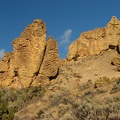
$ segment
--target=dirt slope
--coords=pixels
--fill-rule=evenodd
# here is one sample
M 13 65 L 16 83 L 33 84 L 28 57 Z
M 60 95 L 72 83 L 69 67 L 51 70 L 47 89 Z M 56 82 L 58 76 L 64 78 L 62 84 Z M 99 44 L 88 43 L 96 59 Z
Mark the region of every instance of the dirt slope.
M 52 101 L 53 97 L 56 101 L 54 101 L 54 104 L 61 100 L 60 99 L 70 95 L 71 96 L 77 95 L 80 93 L 78 89 L 79 86 L 85 84 L 90 80 L 91 80 L 93 84 L 95 81 L 101 77 L 106 77 L 110 78 L 117 77 L 115 78 L 120 77 L 120 72 L 116 71 L 116 67 L 110 64 L 113 57 L 119 56 L 117 52 L 114 50 L 110 50 L 102 52 L 98 55 L 90 56 L 82 58 L 78 58 L 78 60 L 76 61 L 66 62 L 64 61 L 62 65 L 61 65 L 59 69 L 59 73 L 56 79 L 52 80 L 50 84 L 46 87 L 47 91 L 44 96 L 39 100 L 27 106 L 23 109 L 17 113 L 15 115 L 15 120 L 32 120 L 32 118 L 35 119 L 35 117 L 36 117 L 39 110 L 42 109 L 46 109 L 49 113 L 54 114 L 54 119 L 52 120 L 58 119 L 58 115 L 57 114 L 58 110 L 58 106 L 56 107 L 52 107 L 50 106 L 54 106 Z M 46 120 L 50 119 L 48 118 L 46 118 Z M 37 120 L 37 117 L 36 119 Z

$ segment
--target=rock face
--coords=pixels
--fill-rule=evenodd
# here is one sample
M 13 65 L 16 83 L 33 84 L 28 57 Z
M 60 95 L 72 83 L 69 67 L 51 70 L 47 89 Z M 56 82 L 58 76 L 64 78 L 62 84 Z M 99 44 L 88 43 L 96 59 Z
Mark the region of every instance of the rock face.
M 57 76 L 59 65 L 60 58 L 59 57 L 58 49 L 58 45 L 56 40 L 52 40 L 54 39 L 50 36 L 47 42 L 47 45 L 45 50 L 44 57 L 40 70 L 38 75 L 32 84 L 34 85 L 32 86 L 35 86 L 39 84 L 46 85 L 44 84 L 48 85 L 49 83 L 48 81 L 53 78 Z
M 46 39 L 46 27 L 45 23 L 41 20 L 35 20 L 32 24 L 28 25 L 22 33 L 19 38 L 17 38 L 12 42 L 14 50 L 13 52 L 7 53 L 5 55 L 1 61 L 0 59 L 0 87 L 7 87 L 9 86 L 17 89 L 23 87 L 37 86 L 38 85 L 42 83 L 45 85 L 49 85 L 49 81 L 57 76 L 59 67 L 60 61 L 58 50 L 58 45 L 56 40 L 55 40 L 51 37 L 50 36 L 47 42 Z M 117 49 L 118 53 L 120 53 L 120 21 L 114 16 L 108 24 L 103 28 L 97 28 L 97 29 L 82 33 L 78 39 L 72 43 L 69 47 L 69 51 L 67 57 L 68 60 L 73 60 L 71 59 L 77 60 L 77 57 L 89 56 L 90 55 L 98 54 L 103 51 L 109 49 Z M 75 77 L 82 77 L 77 75 L 79 74 L 74 74 Z M 112 61 L 115 62 L 113 63 L 118 62 L 118 59 L 117 59 Z M 119 68 L 120 70 L 120 65 Z
M 71 60 L 76 58 L 77 57 L 81 57 L 91 55 L 98 54 L 103 51 L 109 49 L 109 45 L 116 46 L 120 46 L 120 22 L 114 15 L 111 20 L 106 26 L 107 27 L 101 28 L 97 28 L 97 29 L 82 33 L 78 39 L 72 43 L 69 47 L 69 51 L 67 57 L 68 60 Z
M 28 25 L 24 31 L 20 36 L 20 37 L 16 39 L 12 42 L 14 50 L 14 52 L 12 53 L 7 53 L 4 57 L 0 62 L 0 70 L 1 86 L 11 86 L 15 88 L 28 87 L 33 83 L 35 78 L 41 74 L 43 74 L 49 78 L 49 77 L 53 77 L 56 76 L 58 69 L 58 62 L 59 56 L 57 42 L 51 38 L 50 38 L 47 43 L 46 38 L 46 27 L 45 23 L 41 20 L 35 20 L 32 24 Z
M 0 60 L 0 87 L 5 86 L 9 86 L 11 84 L 12 80 L 13 79 L 10 79 L 6 81 L 6 79 L 10 78 L 8 77 L 10 74 L 10 69 L 11 63 L 10 63 L 13 58 L 13 53 L 11 52 L 9 52 L 5 54 L 2 60 Z M 4 83 L 4 81 L 5 81 L 5 82 Z
M 32 78 L 39 72 L 40 67 L 42 63 L 44 52 L 46 45 L 46 28 L 45 23 L 41 20 L 36 20 L 30 25 L 29 25 L 21 35 L 20 38 L 18 38 L 13 41 L 14 53 L 14 67 L 19 77 L 20 75 L 20 79 L 24 85 L 25 86 L 26 86 L 25 83 L 30 84 L 32 82 Z
M 50 78 L 56 76 L 56 75 L 58 71 L 59 56 L 58 49 L 58 45 L 56 40 L 52 40 L 54 39 L 51 37 L 49 37 L 47 44 L 46 50 L 43 62 L 40 70 L 40 74 L 50 77 Z

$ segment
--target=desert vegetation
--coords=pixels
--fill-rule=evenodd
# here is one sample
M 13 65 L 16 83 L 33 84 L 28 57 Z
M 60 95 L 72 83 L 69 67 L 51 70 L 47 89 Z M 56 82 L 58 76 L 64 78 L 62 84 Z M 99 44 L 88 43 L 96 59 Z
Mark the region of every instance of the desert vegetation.
M 13 120 L 14 116 L 14 113 L 17 112 L 23 108 L 24 108 L 28 105 L 36 101 L 36 100 L 40 100 L 40 98 L 44 95 L 45 91 L 46 91 L 44 87 L 38 86 L 40 87 L 37 87 L 23 88 L 16 91 L 13 89 L 12 88 L 8 89 L 9 88 L 5 89 L 2 89 L 0 92 L 0 119 L 5 120 Z
M 57 112 L 57 119 L 64 120 L 120 120 L 120 79 L 118 78 L 114 79 L 116 80 L 113 82 L 108 83 L 110 84 L 105 84 L 105 86 L 94 88 L 95 84 L 93 84 L 91 80 L 87 80 L 89 81 L 85 84 L 78 87 L 78 91 L 77 94 L 74 94 L 69 91 L 65 90 L 67 89 L 62 89 L 60 94 L 54 95 L 55 96 L 50 96 L 51 103 L 49 107 L 49 108 L 42 110 L 40 109 L 38 113 L 38 118 L 41 119 L 50 119 L 52 120 L 56 118 L 54 114 L 51 111 L 50 113 L 50 109 L 54 108 Z M 103 76 L 102 80 L 104 79 L 109 81 L 108 78 L 104 77 Z
M 6 98 L 3 97 L 4 95 L 2 91 L 0 89 L 0 120 L 13 120 L 14 116 L 14 109 L 8 106 L 8 102 Z
M 37 112 L 35 117 L 33 117 L 33 119 L 38 120 L 52 120 L 56 119 L 63 120 L 120 120 L 120 78 L 111 78 L 111 79 L 104 76 L 100 78 L 94 83 L 93 84 L 92 80 L 88 80 L 85 84 L 82 84 L 78 86 L 76 86 L 76 93 L 70 91 L 65 88 L 64 87 L 60 89 L 59 94 L 56 93 L 48 95 L 49 105 L 43 108 L 39 107 L 39 111 Z M 21 110 L 25 108 L 31 104 L 32 104 L 37 101 L 41 101 L 42 103 L 41 99 L 45 96 L 46 91 L 45 87 L 39 86 L 37 87 L 23 88 L 16 91 L 13 89 L 1 89 L 0 94 L 0 119 L 5 120 L 13 120 L 15 114 Z M 57 112 L 55 113 L 53 112 L 53 108 Z M 16 116 L 15 120 L 20 120 Z M 97 86 L 96 88 L 96 84 L 97 82 Z

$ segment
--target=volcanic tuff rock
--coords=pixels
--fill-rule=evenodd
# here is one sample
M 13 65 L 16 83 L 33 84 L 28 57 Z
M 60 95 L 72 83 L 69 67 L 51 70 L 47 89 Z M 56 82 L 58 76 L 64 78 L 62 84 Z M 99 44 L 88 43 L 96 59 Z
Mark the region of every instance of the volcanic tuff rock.
M 2 60 L 0 60 L 0 87 L 5 86 L 9 86 L 10 83 L 11 85 L 12 80 L 10 79 L 6 81 L 7 78 L 10 78 L 8 77 L 10 73 L 10 69 L 11 63 L 10 62 L 12 61 L 13 57 L 13 53 L 11 52 L 9 52 L 5 54 Z M 12 68 L 12 67 L 11 66 L 11 68 Z M 7 82 L 4 82 L 5 81 Z
M 20 36 L 20 37 L 15 39 L 12 44 L 13 44 L 14 51 L 10 53 L 6 53 L 2 60 L 0 60 L 0 78 L 1 82 L 0 86 L 2 87 L 6 87 L 8 86 L 16 88 L 35 86 L 42 83 L 49 85 L 49 81 L 57 76 L 58 72 L 58 69 L 61 62 L 59 58 L 58 47 L 57 41 L 53 40 L 54 39 L 50 36 L 47 42 L 46 39 L 46 27 L 45 23 L 41 20 L 35 20 L 33 23 L 27 26 Z M 99 53 L 108 49 L 116 49 L 120 54 L 120 21 L 114 16 L 113 16 L 110 22 L 103 28 L 97 28 L 97 29 L 82 33 L 78 39 L 72 43 L 69 47 L 69 51 L 67 57 L 68 60 L 73 60 L 71 59 L 77 60 L 77 57 L 87 56 L 92 55 L 99 54 Z M 79 76 L 76 74 L 74 74 L 74 76 Z
M 68 60 L 71 60 L 76 58 L 77 57 L 81 57 L 91 55 L 98 54 L 103 51 L 109 49 L 110 44 L 112 46 L 120 46 L 120 22 L 114 15 L 111 20 L 106 26 L 107 27 L 101 28 L 97 28 L 94 30 L 93 30 L 86 32 L 82 33 L 79 38 L 72 43 L 69 47 L 69 51 L 67 57 Z
M 40 70 L 40 74 L 50 77 L 52 77 L 56 76 L 56 75 L 58 71 L 59 56 L 58 49 L 58 45 L 56 40 L 52 40 L 54 39 L 50 36 L 48 40 L 46 49 L 44 59 Z
M 37 86 L 35 85 L 40 84 L 44 85 L 44 84 L 48 85 L 49 83 L 49 79 L 51 79 L 57 76 L 59 65 L 59 60 L 60 62 L 58 50 L 58 45 L 56 40 L 52 40 L 54 39 L 50 36 L 48 39 L 47 44 L 44 55 L 43 61 L 39 72 L 38 75 L 35 80 L 32 84 L 34 85 L 32 86 Z
M 13 41 L 14 53 L 14 67 L 23 84 L 26 86 L 27 86 L 32 82 L 32 78 L 36 75 L 37 72 L 39 72 L 40 67 L 42 63 L 44 52 L 46 44 L 46 30 L 45 23 L 41 20 L 35 20 L 32 24 L 28 26 L 25 30 L 20 36 L 20 38 L 18 38 Z
M 58 61 L 59 57 L 58 48 L 56 41 L 51 39 L 47 42 L 46 39 L 46 27 L 45 23 L 41 20 L 35 20 L 32 24 L 28 25 L 24 31 L 20 36 L 20 37 L 15 39 L 12 43 L 13 44 L 14 52 L 12 53 L 7 53 L 4 57 L 0 62 L 1 67 L 0 68 L 0 78 L 2 79 L 1 83 L 1 86 L 12 86 L 15 88 L 26 87 L 30 86 L 38 75 L 42 73 L 43 74 L 48 77 L 52 77 L 56 76 L 58 68 Z M 3 77 L 6 73 L 6 79 L 2 80 Z M 48 67 L 46 62 L 49 61 L 49 65 Z M 42 66 L 42 71 L 41 68 L 41 64 Z M 53 70 L 50 69 L 54 68 L 53 69 Z M 53 54 L 53 58 L 52 56 Z

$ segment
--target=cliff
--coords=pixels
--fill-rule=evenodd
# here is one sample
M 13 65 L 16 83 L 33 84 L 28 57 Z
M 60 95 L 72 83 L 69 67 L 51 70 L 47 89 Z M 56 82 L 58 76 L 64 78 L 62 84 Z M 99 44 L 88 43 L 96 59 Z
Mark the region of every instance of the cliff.
M 77 58 L 75 57 L 80 57 L 92 55 L 99 54 L 99 53 L 108 49 L 111 47 L 115 47 L 120 46 L 119 43 L 120 45 L 120 21 L 114 16 L 113 16 L 110 22 L 103 28 L 97 28 L 93 30 L 91 30 L 87 32 L 82 33 L 79 38 L 72 43 L 69 47 L 69 50 L 67 55 L 67 59 L 70 60 Z

